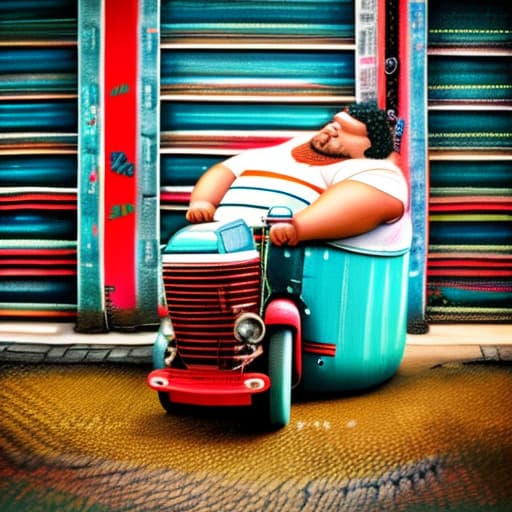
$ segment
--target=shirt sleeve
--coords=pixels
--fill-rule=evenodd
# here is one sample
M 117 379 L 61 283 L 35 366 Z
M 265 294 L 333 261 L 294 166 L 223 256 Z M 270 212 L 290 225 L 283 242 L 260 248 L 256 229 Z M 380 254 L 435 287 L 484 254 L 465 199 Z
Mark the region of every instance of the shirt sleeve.
M 258 156 L 259 152 L 263 150 L 259 149 L 248 149 L 250 150 L 245 150 L 240 153 L 229 158 L 222 162 L 223 165 L 232 171 L 235 177 L 239 177 L 244 170 L 248 169 Z
M 354 168 L 352 172 L 338 175 L 334 178 L 333 183 L 339 182 L 345 179 L 354 180 L 369 185 L 398 199 L 404 204 L 404 209 L 408 210 L 408 198 L 409 194 L 407 181 L 399 168 L 391 162 L 384 160 L 362 159 L 355 163 Z

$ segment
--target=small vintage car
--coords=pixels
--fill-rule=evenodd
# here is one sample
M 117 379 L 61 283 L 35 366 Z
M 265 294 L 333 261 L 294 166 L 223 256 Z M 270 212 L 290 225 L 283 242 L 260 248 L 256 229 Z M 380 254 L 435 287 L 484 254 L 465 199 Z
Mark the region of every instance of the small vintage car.
M 153 349 L 153 369 L 147 379 L 149 386 L 157 391 L 162 406 L 170 413 L 177 404 L 250 407 L 268 427 L 279 428 L 289 424 L 293 389 L 325 393 L 354 391 L 370 388 L 387 380 L 396 372 L 401 362 L 405 345 L 409 249 L 396 253 L 367 254 L 338 248 L 326 243 L 281 247 L 270 244 L 267 226 L 292 214 L 286 209 L 274 208 L 269 213 L 266 227 L 253 229 L 242 220 L 187 225 L 171 237 L 162 254 L 163 287 L 166 304 L 161 313 L 161 324 Z

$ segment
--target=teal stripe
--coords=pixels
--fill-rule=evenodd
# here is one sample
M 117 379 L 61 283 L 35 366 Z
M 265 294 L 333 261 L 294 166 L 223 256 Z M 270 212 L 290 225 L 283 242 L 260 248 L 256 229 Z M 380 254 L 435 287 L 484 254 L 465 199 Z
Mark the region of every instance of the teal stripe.
M 264 207 L 268 210 L 272 204 L 276 204 L 276 201 L 282 200 L 285 201 L 284 197 L 290 198 L 306 206 L 310 204 L 310 202 L 302 197 L 283 190 L 262 187 L 250 186 L 240 186 L 232 185 L 230 188 L 228 193 L 224 196 L 227 200 L 227 202 L 221 201 L 220 206 L 239 206 L 250 207 L 255 205 L 246 204 L 244 203 L 240 204 L 230 203 L 229 200 L 232 195 L 230 192 L 232 191 L 235 197 L 239 195 L 234 191 L 245 191 L 245 194 L 242 192 L 239 197 L 247 197 L 255 200 L 259 198 L 260 199 L 267 204 L 261 206 Z M 286 181 L 283 180 L 284 186 L 286 186 Z
M 26 47 L 18 48 L 0 48 L 0 92 L 8 94 L 32 92 L 47 93 L 76 93 L 77 85 L 77 55 L 76 48 L 72 47 L 38 48 Z
M 488 57 L 460 57 L 452 56 L 448 58 L 443 56 L 431 56 L 428 61 L 429 100 L 486 100 L 503 101 L 512 99 L 512 67 L 503 59 Z
M 74 211 L 69 212 L 67 211 L 45 210 L 47 211 L 35 212 L 25 211 L 21 213 L 14 213 L 0 212 L 0 237 L 5 239 L 20 238 L 26 239 L 75 240 L 77 227 L 76 222 L 76 215 Z
M 100 116 L 101 108 L 100 100 L 101 52 L 101 0 L 80 0 L 79 5 L 79 56 L 81 63 L 79 78 L 79 105 L 80 113 L 78 179 L 79 185 L 79 207 L 78 214 L 80 229 L 78 243 L 78 305 L 77 330 L 83 332 L 94 331 L 102 331 L 106 329 L 105 315 L 102 249 L 102 228 L 103 220 L 100 214 L 100 205 L 101 197 L 100 184 L 104 181 L 100 171 L 103 167 L 100 143 L 100 134 L 103 127 L 103 120 Z
M 510 245 L 512 242 L 512 222 L 473 222 L 470 221 L 466 222 L 430 222 L 430 243 L 434 245 Z
M 486 3 L 479 0 L 437 0 L 428 0 L 428 9 L 429 45 L 456 45 L 460 46 L 483 45 L 495 46 L 505 44 L 510 44 L 512 40 L 512 18 L 510 12 L 510 3 L 505 1 Z
M 508 188 L 512 186 L 512 167 L 510 161 L 493 161 L 484 159 L 476 161 L 438 161 L 432 160 L 430 163 L 430 183 L 432 187 L 452 187 L 495 188 Z
M 163 131 L 174 130 L 310 130 L 317 129 L 329 122 L 333 115 L 340 110 L 341 105 L 305 105 L 271 104 L 262 105 L 243 103 L 183 103 L 163 103 L 161 113 L 161 125 Z
M 169 1 L 162 4 L 162 29 L 164 37 L 184 34 L 200 35 L 204 33 L 220 35 L 228 34 L 239 35 L 271 35 L 277 37 L 289 35 L 335 37 L 354 37 L 354 11 L 353 0 L 292 0 L 288 1 L 272 0 L 252 4 L 245 1 L 236 0 L 229 3 L 229 8 L 224 1 L 215 1 L 205 2 L 196 0 L 194 1 Z
M 46 155 L 17 155 L 13 156 L 3 155 L 0 158 L 0 187 L 25 187 L 27 186 L 36 187 L 77 187 L 77 157 L 74 155 L 44 156 Z
M 77 119 L 77 106 L 75 101 L 65 100 L 58 100 L 54 101 L 20 101 L 8 103 L 4 103 L 0 102 L 0 131 L 9 132 L 51 132 L 60 131 L 76 133 Z
M 158 324 L 158 306 L 161 302 L 159 281 L 160 271 L 159 187 L 159 132 L 160 128 L 159 117 L 159 84 L 160 80 L 159 67 L 160 61 L 159 34 L 159 2 L 148 0 L 139 0 L 139 33 L 141 37 L 139 44 L 139 74 L 142 84 L 139 90 L 140 97 L 138 101 L 140 134 L 138 141 L 137 208 L 136 242 L 137 246 L 136 288 L 138 316 L 144 324 Z
M 75 48 L 64 47 L 46 48 L 33 48 L 29 47 L 15 48 L 10 47 L 8 48 L 0 48 L 0 74 L 13 73 L 51 73 L 77 71 L 77 52 Z
M 166 244 L 173 234 L 180 229 L 188 224 L 185 218 L 185 209 L 181 209 L 177 210 L 162 210 L 160 213 L 161 218 L 160 227 L 160 239 L 162 242 L 162 244 Z
M 427 10 L 426 1 L 408 2 L 407 19 L 407 25 L 409 29 L 409 48 L 415 48 L 410 53 L 410 60 L 402 64 L 407 71 L 407 78 L 404 82 L 409 103 L 408 112 L 402 114 L 407 116 L 405 121 L 409 135 L 406 140 L 409 159 L 408 165 L 410 169 L 414 169 L 410 177 L 411 197 L 413 198 L 411 215 L 413 234 L 410 257 L 408 296 L 408 325 L 411 332 L 426 332 L 425 312 L 426 308 L 426 284 L 425 263 L 427 251 L 427 219 L 425 213 L 427 209 L 426 202 L 426 183 L 428 183 L 426 146 L 427 126 L 425 107 L 427 100 L 425 63 L 426 59 L 426 22 Z
M 4 240 L 0 239 L 0 249 L 10 249 L 14 248 L 19 249 L 25 249 L 36 250 L 40 249 L 44 250 L 49 249 L 72 249 L 76 248 L 76 241 L 62 240 L 34 239 L 8 239 Z
M 429 122 L 429 147 L 434 148 L 484 148 L 505 149 L 512 148 L 512 113 L 507 111 L 490 110 L 488 111 L 430 111 L 428 116 Z
M 75 276 L 52 276 L 48 277 L 21 277 L 2 279 L 0 282 L 0 302 L 17 302 L 30 304 L 36 302 L 55 304 L 76 304 L 76 283 Z
M 50 40 L 54 41 L 61 40 L 72 41 L 76 40 L 77 28 L 77 6 L 75 1 L 63 0 L 1 0 L 0 5 L 0 31 L 2 39 L 10 41 L 29 40 L 33 41 Z
M 215 164 L 225 160 L 225 157 L 213 156 L 191 155 L 162 155 L 160 161 L 160 180 L 162 186 L 192 186 L 206 170 Z
M 235 51 L 163 51 L 161 69 L 163 86 L 173 85 L 180 86 L 202 84 L 221 87 L 225 81 L 250 85 L 255 83 L 260 84 L 268 79 L 271 88 L 273 81 L 294 80 L 304 84 L 312 84 L 324 87 L 344 87 L 354 89 L 354 52 L 285 52 Z

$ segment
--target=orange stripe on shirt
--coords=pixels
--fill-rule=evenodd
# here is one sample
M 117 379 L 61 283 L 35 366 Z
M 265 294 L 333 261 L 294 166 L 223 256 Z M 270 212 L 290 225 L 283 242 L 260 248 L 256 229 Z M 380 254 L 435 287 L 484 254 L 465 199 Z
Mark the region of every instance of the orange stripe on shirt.
M 257 170 L 246 170 L 241 173 L 241 176 L 258 176 L 272 178 L 280 179 L 300 184 L 309 188 L 321 194 L 325 191 L 325 189 L 312 184 L 308 182 L 291 176 L 285 175 L 278 173 L 269 171 Z

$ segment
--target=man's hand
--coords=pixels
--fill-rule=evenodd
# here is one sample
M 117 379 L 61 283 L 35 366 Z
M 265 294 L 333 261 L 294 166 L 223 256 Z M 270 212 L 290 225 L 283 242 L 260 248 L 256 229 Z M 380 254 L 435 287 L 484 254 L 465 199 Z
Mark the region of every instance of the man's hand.
M 189 222 L 194 223 L 208 222 L 212 221 L 216 208 L 213 204 L 208 201 L 192 201 L 186 214 L 186 218 Z
M 297 230 L 293 222 L 279 222 L 271 226 L 270 233 L 270 238 L 272 243 L 278 246 L 286 245 L 293 246 L 297 245 L 299 240 Z

